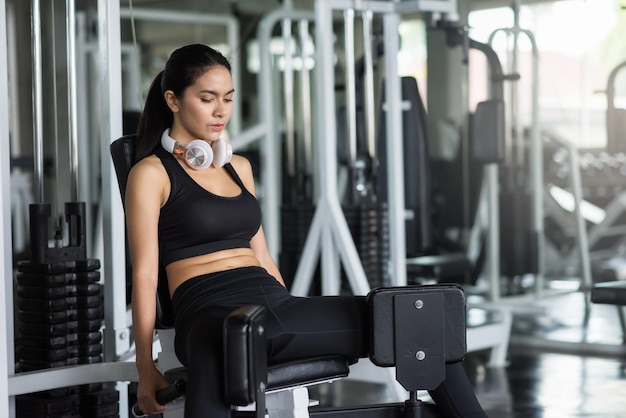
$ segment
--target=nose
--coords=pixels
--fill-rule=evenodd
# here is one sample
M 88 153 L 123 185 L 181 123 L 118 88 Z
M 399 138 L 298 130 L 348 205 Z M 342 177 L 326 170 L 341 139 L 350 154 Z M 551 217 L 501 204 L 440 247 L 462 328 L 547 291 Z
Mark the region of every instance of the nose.
M 216 100 L 216 105 L 213 112 L 216 117 L 223 117 L 225 114 L 225 108 L 223 103 L 221 102 L 223 101 L 218 100 L 217 102 Z

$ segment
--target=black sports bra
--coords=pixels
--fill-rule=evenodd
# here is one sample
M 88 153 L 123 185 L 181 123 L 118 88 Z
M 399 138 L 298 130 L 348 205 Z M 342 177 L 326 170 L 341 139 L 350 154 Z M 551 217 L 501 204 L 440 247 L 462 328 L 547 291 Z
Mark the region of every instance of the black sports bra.
M 174 261 L 233 248 L 250 248 L 250 241 L 261 225 L 261 210 L 258 201 L 245 187 L 233 167 L 229 164 L 223 166 L 241 189 L 241 193 L 234 197 L 219 196 L 209 192 L 193 180 L 172 154 L 159 147 L 155 153 L 159 157 L 167 172 L 171 185 L 169 198 L 161 209 L 158 228 L 160 259 L 162 264 L 166 266 Z

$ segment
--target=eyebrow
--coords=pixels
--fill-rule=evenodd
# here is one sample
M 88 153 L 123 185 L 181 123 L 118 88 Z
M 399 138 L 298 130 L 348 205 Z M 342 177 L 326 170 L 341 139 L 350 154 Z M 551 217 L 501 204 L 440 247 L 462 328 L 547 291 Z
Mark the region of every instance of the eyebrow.
M 201 93 L 206 93 L 211 94 L 217 96 L 219 96 L 218 92 L 212 90 L 204 89 L 206 90 L 201 90 Z M 232 89 L 230 90 L 224 94 L 225 96 L 231 94 L 235 92 L 235 89 Z

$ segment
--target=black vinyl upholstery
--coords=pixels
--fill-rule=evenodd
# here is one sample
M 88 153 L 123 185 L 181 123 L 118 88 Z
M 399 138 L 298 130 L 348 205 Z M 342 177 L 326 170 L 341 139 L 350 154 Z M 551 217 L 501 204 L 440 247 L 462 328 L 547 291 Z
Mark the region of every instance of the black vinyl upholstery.
M 417 285 L 400 287 L 373 289 L 368 296 L 370 307 L 372 326 L 372 347 L 370 356 L 373 362 L 380 366 L 388 367 L 396 365 L 395 352 L 395 346 L 389 342 L 394 340 L 395 328 L 398 324 L 394 319 L 394 298 L 399 295 L 410 295 L 417 301 L 420 296 L 434 293 L 443 295 L 443 304 L 444 314 L 443 331 L 446 337 L 444 351 L 444 358 L 446 362 L 460 361 L 466 353 L 466 309 L 465 296 L 462 288 L 455 284 L 436 284 L 423 286 Z M 424 333 L 427 329 L 421 329 L 420 333 Z

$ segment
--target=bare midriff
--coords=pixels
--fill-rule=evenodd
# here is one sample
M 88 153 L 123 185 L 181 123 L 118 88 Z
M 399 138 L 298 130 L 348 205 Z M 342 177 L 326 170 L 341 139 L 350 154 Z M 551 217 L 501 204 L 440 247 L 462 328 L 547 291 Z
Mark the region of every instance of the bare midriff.
M 176 288 L 189 279 L 203 275 L 237 268 L 255 266 L 261 266 L 253 251 L 248 248 L 238 248 L 236 249 L 230 249 L 184 259 L 173 262 L 166 266 L 166 270 L 169 284 L 170 295 L 173 295 Z

